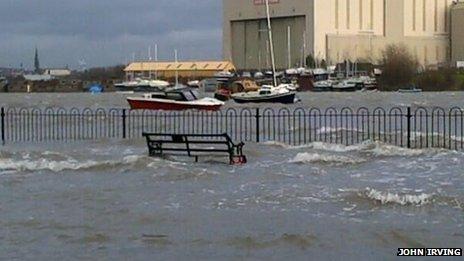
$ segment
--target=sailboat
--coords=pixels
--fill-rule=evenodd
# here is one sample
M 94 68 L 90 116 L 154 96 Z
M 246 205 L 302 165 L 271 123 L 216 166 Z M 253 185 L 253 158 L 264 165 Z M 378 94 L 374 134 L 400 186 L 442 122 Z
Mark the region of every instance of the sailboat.
M 234 94 L 231 96 L 234 101 L 238 103 L 286 103 L 294 103 L 296 94 L 295 87 L 291 84 L 281 84 L 277 85 L 277 80 L 275 62 L 274 50 L 272 32 L 270 13 L 269 0 L 265 0 L 268 29 L 270 50 L 271 56 L 272 69 L 273 85 L 263 85 L 259 90 L 255 92 L 241 93 Z

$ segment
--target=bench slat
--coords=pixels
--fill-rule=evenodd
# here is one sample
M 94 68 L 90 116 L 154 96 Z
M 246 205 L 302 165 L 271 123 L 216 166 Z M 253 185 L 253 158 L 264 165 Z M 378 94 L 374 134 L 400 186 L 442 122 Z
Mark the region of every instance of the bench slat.
M 170 140 L 149 140 L 149 142 L 154 143 L 161 143 L 178 144 L 183 144 L 187 143 L 192 144 L 221 144 L 228 145 L 229 143 L 230 142 L 222 141 L 194 141 L 190 140 L 182 142 L 177 142 Z
M 213 149 L 195 149 L 191 148 L 190 151 L 193 152 L 222 152 L 227 153 L 231 152 L 229 150 Z M 167 148 L 163 147 L 162 150 L 163 151 L 185 151 L 186 153 L 189 152 L 185 149 L 179 148 Z

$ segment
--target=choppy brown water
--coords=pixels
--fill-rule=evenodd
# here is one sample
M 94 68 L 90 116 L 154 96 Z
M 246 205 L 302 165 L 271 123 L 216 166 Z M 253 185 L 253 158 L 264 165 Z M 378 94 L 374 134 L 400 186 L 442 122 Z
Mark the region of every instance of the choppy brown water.
M 398 247 L 462 247 L 464 243 L 464 194 L 463 153 L 437 149 L 409 150 L 372 142 L 349 147 L 319 143 L 297 147 L 271 142 L 245 145 L 250 164 L 240 167 L 227 165 L 223 159 L 203 159 L 197 164 L 186 158 L 154 159 L 147 157 L 144 140 L 118 141 L 103 140 L 95 142 L 32 144 L 10 144 L 0 149 L 0 259 L 5 260 L 152 260 L 224 260 L 248 259 L 252 260 L 311 259 L 394 259 Z M 444 93 L 411 95 L 389 94 L 304 94 L 302 106 L 355 106 L 363 104 L 368 107 L 412 104 L 426 106 L 463 106 L 461 94 Z M 85 94 L 46 94 L 22 96 L 1 94 L 0 104 L 20 106 L 126 107 L 123 96 L 115 94 L 96 96 Z

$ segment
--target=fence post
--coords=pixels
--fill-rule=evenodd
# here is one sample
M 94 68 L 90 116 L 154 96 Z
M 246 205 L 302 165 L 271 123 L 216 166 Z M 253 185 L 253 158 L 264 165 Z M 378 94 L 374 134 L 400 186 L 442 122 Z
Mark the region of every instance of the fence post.
M 411 120 L 412 116 L 411 111 L 411 107 L 407 107 L 407 139 L 407 148 L 410 149 L 411 147 Z
M 1 135 L 2 145 L 5 145 L 5 111 L 4 107 L 1 107 L 0 118 L 1 116 Z
M 122 138 L 125 139 L 126 139 L 127 135 L 126 134 L 126 109 L 123 109 L 122 112 Z
M 260 141 L 260 109 L 258 108 L 256 108 L 256 113 L 255 117 L 256 121 L 256 142 L 259 143 Z

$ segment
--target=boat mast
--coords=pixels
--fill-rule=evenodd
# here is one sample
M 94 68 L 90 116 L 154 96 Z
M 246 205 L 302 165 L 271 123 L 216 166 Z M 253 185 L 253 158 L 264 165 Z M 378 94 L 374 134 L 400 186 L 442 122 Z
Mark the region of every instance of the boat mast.
M 272 67 L 273 77 L 273 85 L 276 86 L 277 86 L 276 72 L 275 63 L 274 50 L 272 32 L 271 21 L 270 17 L 270 13 L 269 0 L 266 0 L 266 9 L 267 19 L 268 29 L 269 39 L 271 58 Z
M 151 53 L 151 45 L 148 45 L 148 59 L 151 63 L 152 58 Z M 149 68 L 148 73 L 149 71 L 149 80 L 153 79 L 152 78 L 152 72 Z
M 287 54 L 288 64 L 288 68 L 289 70 L 292 66 L 291 61 L 291 28 L 289 25 L 287 28 Z
M 178 54 L 177 49 L 173 52 L 175 52 L 175 65 L 176 69 L 175 74 L 175 86 L 177 87 L 179 83 L 178 74 Z
M 154 58 L 155 62 L 158 62 L 158 46 L 159 45 L 155 44 L 155 48 L 154 52 L 155 52 L 154 56 L 155 56 Z M 155 78 L 157 81 L 158 77 L 158 74 L 156 68 L 157 65 L 155 65 Z
M 303 49 L 302 56 L 303 54 L 303 59 L 301 65 L 302 63 L 302 67 L 306 68 L 306 44 L 307 46 L 306 39 L 306 30 L 304 30 L 303 35 Z

